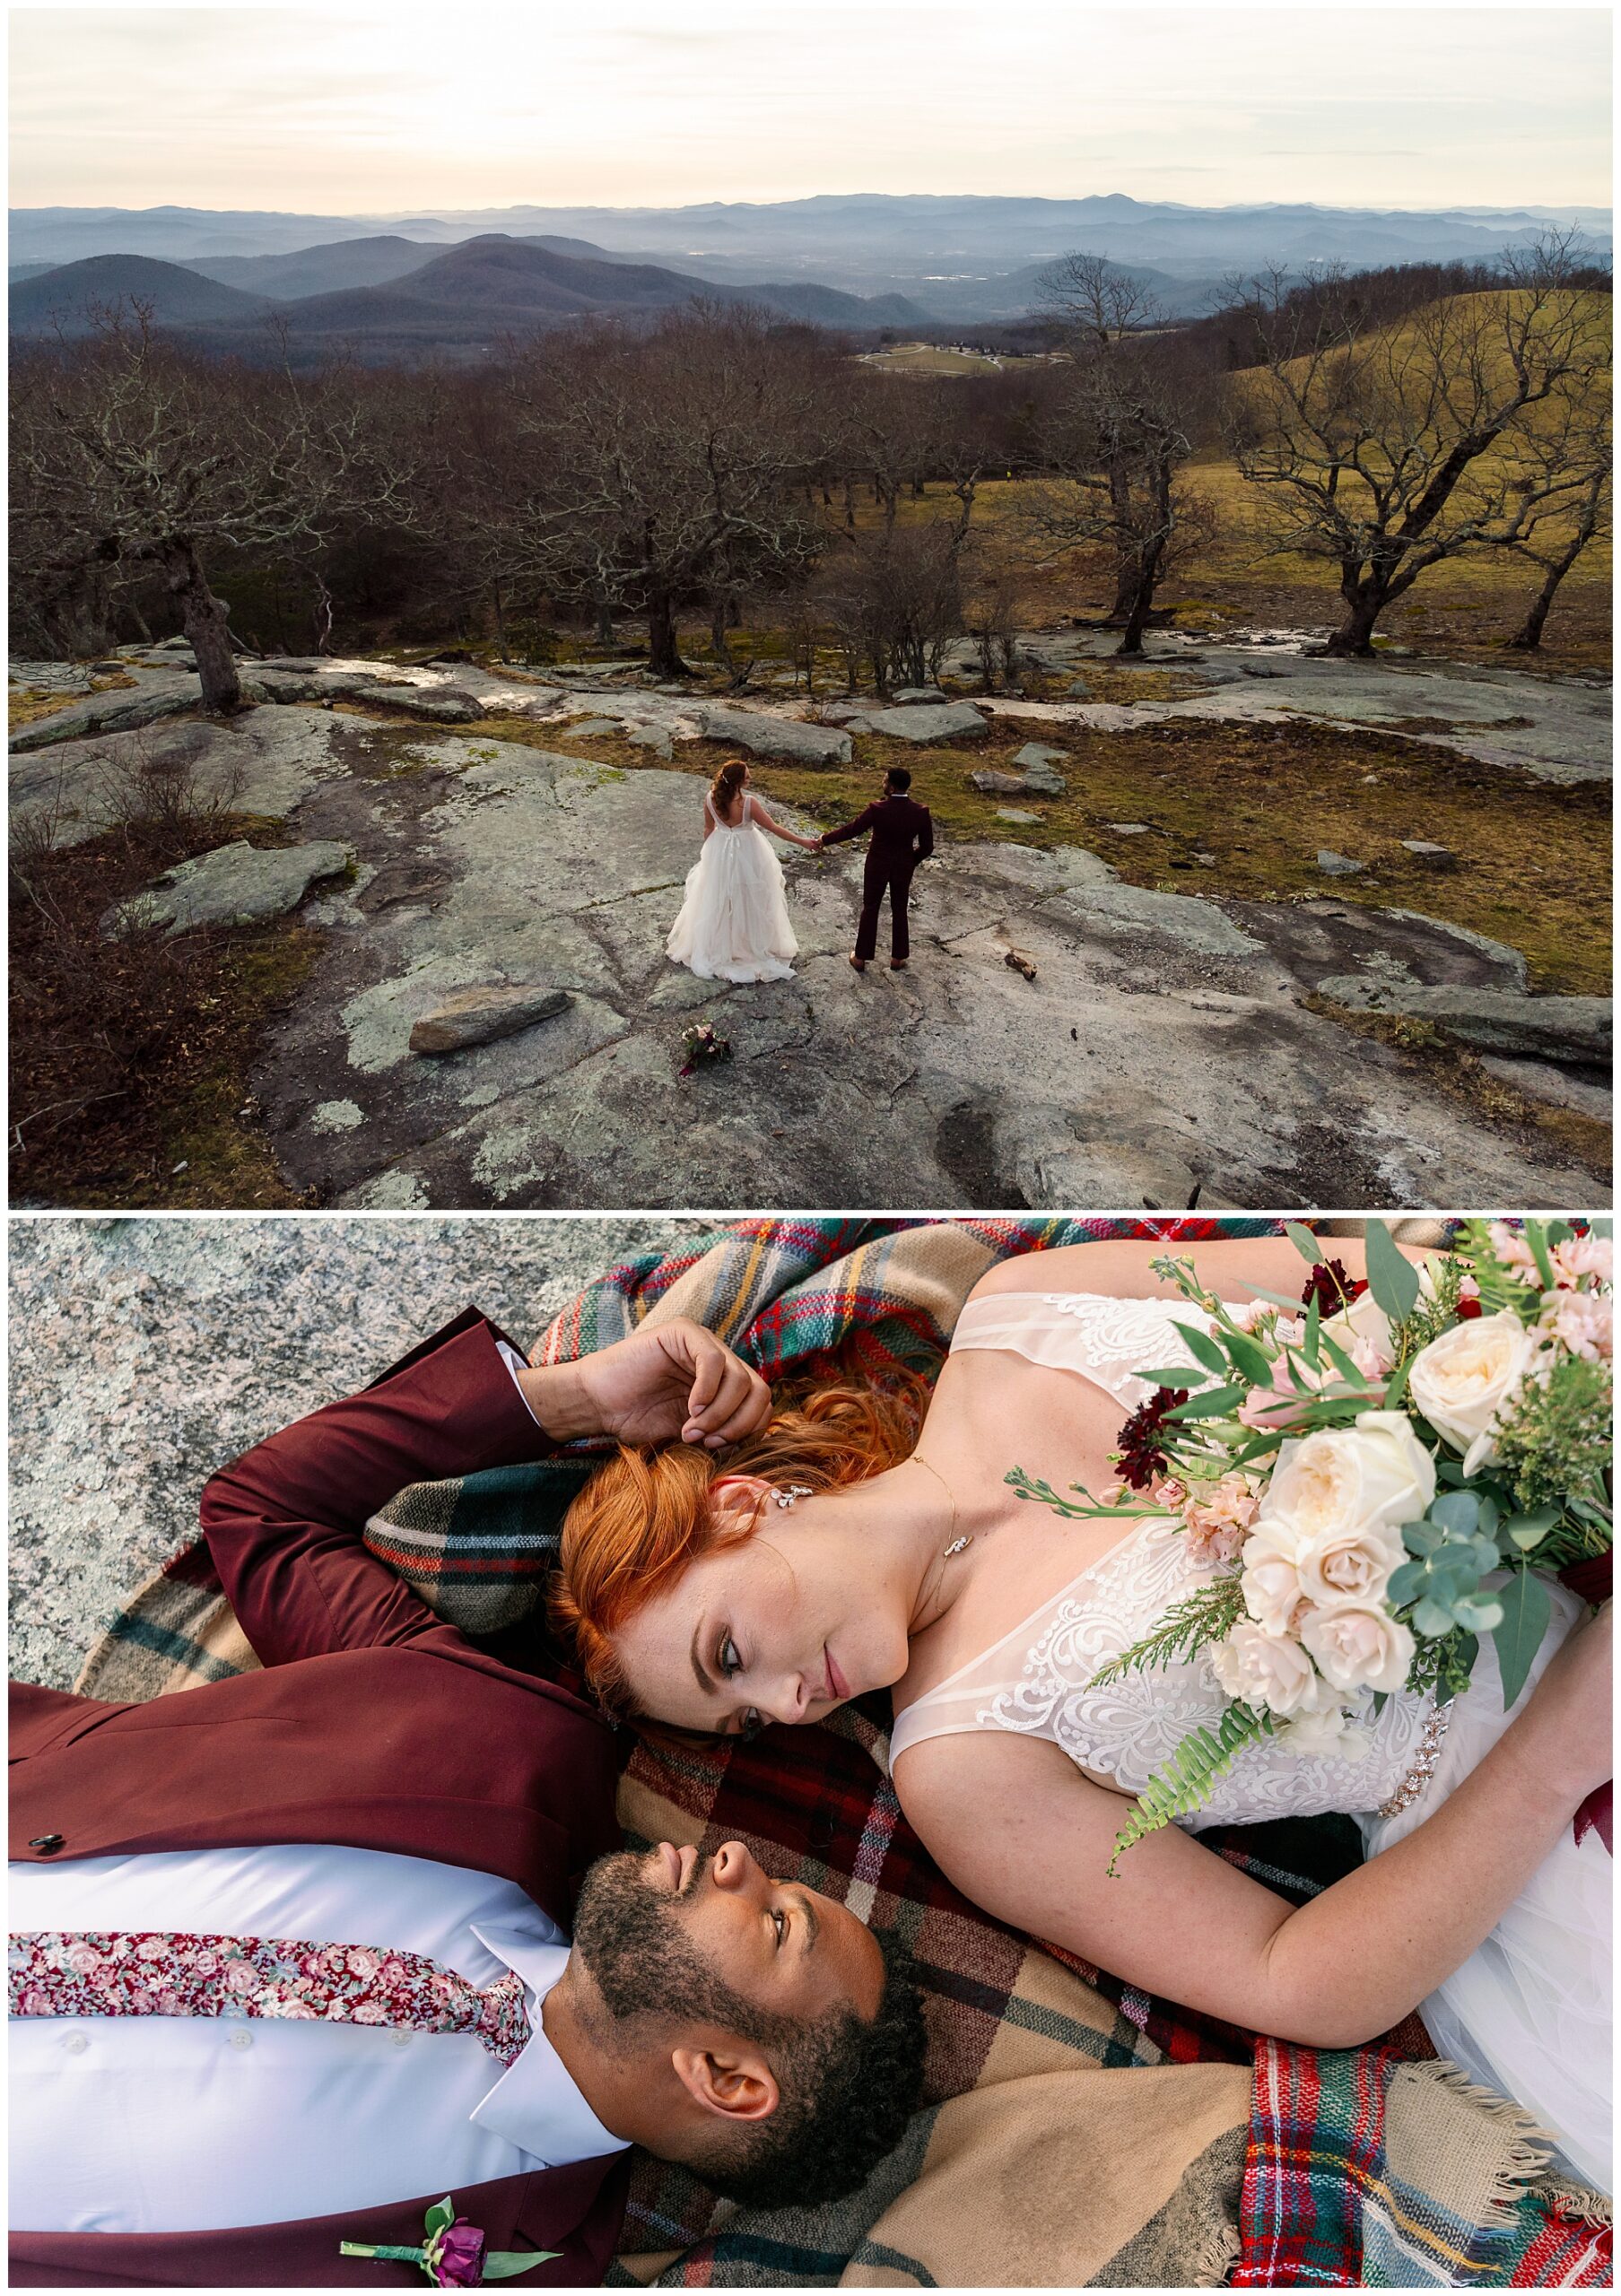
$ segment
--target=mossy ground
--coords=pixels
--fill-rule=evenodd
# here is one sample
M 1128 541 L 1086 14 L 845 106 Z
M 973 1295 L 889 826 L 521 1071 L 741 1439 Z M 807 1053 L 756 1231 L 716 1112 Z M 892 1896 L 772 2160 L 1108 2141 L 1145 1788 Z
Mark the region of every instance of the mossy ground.
M 7 692 L 8 728 L 13 735 L 85 699 L 85 692 L 58 692 L 24 686 L 10 686 Z M 138 681 L 126 673 L 110 673 L 91 678 L 86 691 L 92 693 L 123 688 L 133 688 Z

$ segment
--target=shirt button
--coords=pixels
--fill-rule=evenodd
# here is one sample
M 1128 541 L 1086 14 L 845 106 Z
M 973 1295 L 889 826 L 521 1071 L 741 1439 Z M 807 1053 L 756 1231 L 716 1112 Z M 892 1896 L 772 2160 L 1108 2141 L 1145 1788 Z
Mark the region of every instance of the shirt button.
M 83 2031 L 72 2031 L 64 2037 L 64 2047 L 69 2052 L 76 2055 L 83 2053 L 89 2048 L 89 2039 Z
M 412 2035 L 407 2029 L 397 2028 L 391 2031 L 392 2043 L 397 2047 L 406 2047 L 409 2043 Z
M 240 2050 L 248 2049 L 253 2044 L 253 2036 L 244 2028 L 239 2027 L 231 2031 L 229 2038 L 231 2046 Z

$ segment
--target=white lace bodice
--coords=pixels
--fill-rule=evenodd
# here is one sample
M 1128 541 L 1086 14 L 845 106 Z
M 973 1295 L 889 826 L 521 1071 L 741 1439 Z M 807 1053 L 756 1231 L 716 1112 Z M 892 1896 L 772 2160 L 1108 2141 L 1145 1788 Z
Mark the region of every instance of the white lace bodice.
M 891 1744 L 892 1762 L 910 1745 L 936 1735 L 1001 1729 L 1049 1738 L 1082 1767 L 1139 1794 L 1190 1728 L 1216 1726 L 1226 1703 L 1206 1657 L 1091 1687 L 1097 1670 L 1142 1637 L 1177 1599 L 1212 1575 L 1192 1559 L 1180 1523 L 1158 1518 L 1133 1525 L 1120 1542 L 990 1648 L 899 1714 Z M 1169 1368 L 1190 1359 L 1174 1323 L 1207 1328 L 1207 1319 L 1182 1302 L 1081 1294 L 1001 1293 L 970 1301 L 958 1322 L 952 1348 L 1004 1348 L 1041 1364 L 1073 1371 L 1118 1398 L 1128 1413 L 1152 1391 L 1135 1374 L 1137 1368 Z M 1417 1758 L 1431 1701 L 1399 1693 L 1361 1720 L 1373 1744 L 1359 1761 L 1294 1756 L 1282 1741 L 1263 1740 L 1240 1752 L 1190 1827 L 1377 1808 L 1400 1787 Z

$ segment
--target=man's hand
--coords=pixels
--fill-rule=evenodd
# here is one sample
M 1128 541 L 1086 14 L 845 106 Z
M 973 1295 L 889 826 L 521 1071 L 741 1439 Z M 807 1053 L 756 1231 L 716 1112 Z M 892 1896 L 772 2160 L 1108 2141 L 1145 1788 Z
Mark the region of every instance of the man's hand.
M 531 1369 L 520 1375 L 519 1385 L 542 1426 L 558 1441 L 603 1432 L 631 1444 L 654 1445 L 679 1439 L 713 1449 L 736 1442 L 765 1424 L 771 1409 L 770 1391 L 763 1380 L 705 1327 L 685 1318 L 650 1326 L 573 1363 Z

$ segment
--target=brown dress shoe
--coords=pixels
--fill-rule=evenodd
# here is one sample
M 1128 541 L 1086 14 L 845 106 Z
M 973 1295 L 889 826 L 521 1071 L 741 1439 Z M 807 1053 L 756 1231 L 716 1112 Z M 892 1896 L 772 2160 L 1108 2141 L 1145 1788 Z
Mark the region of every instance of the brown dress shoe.
M 866 970 L 867 961 L 859 958 L 852 953 L 849 959 L 850 964 L 858 973 Z

